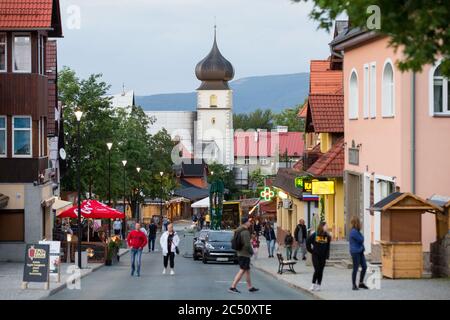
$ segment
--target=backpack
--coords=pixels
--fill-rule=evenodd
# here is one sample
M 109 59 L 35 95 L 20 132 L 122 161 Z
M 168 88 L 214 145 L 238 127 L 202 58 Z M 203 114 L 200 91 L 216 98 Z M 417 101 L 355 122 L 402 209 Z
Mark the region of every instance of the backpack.
M 234 233 L 233 240 L 232 238 L 231 245 L 232 249 L 238 251 L 242 249 L 243 245 L 241 238 L 241 234 L 242 230 L 236 230 Z

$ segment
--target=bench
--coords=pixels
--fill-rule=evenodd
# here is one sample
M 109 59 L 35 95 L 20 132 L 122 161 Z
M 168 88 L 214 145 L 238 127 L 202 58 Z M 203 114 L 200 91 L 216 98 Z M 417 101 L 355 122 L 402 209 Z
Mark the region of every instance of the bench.
M 292 260 L 284 260 L 284 259 L 281 253 L 277 253 L 278 263 L 279 261 L 278 273 L 282 275 L 283 271 L 289 271 L 295 274 L 296 274 L 296 271 L 294 270 L 294 266 L 296 263 L 296 261 Z M 287 269 L 285 268 L 287 265 Z

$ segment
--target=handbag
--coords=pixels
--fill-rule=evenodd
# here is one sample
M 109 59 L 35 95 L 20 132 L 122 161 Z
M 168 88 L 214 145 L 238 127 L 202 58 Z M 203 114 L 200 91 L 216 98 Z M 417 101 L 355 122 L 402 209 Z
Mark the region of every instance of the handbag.
M 175 249 L 176 254 L 179 255 L 180 253 L 178 246 L 176 246 Z

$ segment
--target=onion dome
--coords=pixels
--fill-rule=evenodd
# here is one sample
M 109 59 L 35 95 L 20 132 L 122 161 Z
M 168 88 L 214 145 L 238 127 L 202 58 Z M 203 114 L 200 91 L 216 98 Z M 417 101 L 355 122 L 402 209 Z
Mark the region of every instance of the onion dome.
M 202 81 L 201 86 L 197 89 L 202 90 L 212 90 L 229 89 L 228 85 L 228 81 L 232 80 L 234 76 L 234 69 L 231 63 L 227 59 L 223 57 L 217 45 L 216 36 L 216 31 L 214 34 L 214 41 L 213 46 L 211 50 L 207 56 L 201 61 L 197 65 L 195 71 L 197 78 Z

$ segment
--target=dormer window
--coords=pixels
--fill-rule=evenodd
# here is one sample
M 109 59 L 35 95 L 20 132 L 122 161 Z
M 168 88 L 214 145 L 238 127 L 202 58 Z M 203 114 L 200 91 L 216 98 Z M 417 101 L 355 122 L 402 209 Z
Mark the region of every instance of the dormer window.
M 0 32 L 0 72 L 6 72 L 7 70 L 6 61 L 7 45 L 7 41 L 6 34 L 1 34 Z
M 31 39 L 30 35 L 14 35 L 13 46 L 13 71 L 20 73 L 31 73 Z

